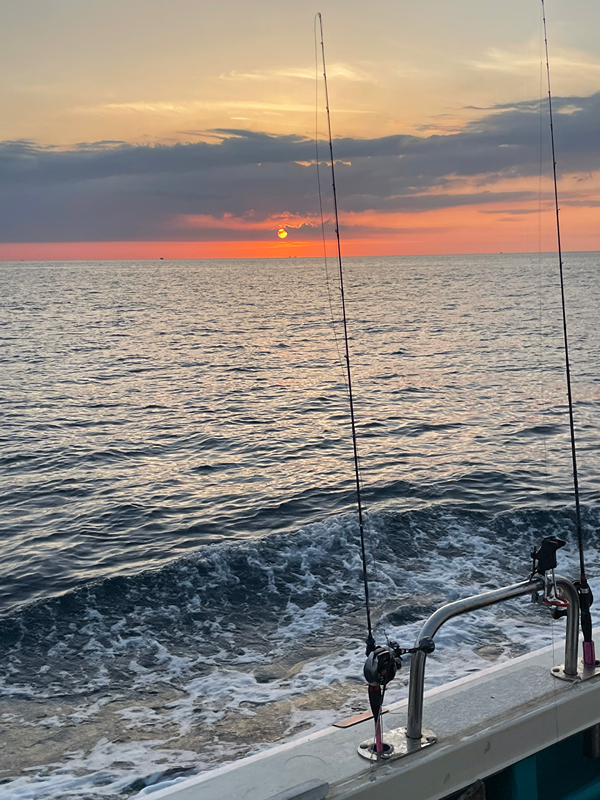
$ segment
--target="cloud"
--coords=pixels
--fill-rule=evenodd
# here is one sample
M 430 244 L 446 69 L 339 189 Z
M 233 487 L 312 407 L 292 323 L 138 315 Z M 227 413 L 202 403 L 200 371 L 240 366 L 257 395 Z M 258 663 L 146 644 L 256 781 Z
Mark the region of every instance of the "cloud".
M 247 110 L 267 112 L 290 113 L 300 112 L 307 113 L 314 113 L 314 105 L 304 103 L 251 101 L 241 100 L 226 100 L 222 101 L 190 101 L 177 103 L 165 102 L 144 102 L 144 101 L 102 104 L 93 106 L 76 106 L 70 112 L 74 114 L 139 114 L 174 115 L 188 116 L 200 112 L 220 110 Z M 364 111 L 342 108 L 339 113 L 366 113 Z
M 521 53 L 507 49 L 497 48 L 490 48 L 480 60 L 470 60 L 466 62 L 470 67 L 477 71 L 485 70 L 508 74 L 519 75 L 533 69 L 540 64 L 540 55 L 534 55 L 525 56 Z M 600 61 L 580 51 L 563 49 L 558 53 L 554 53 L 552 57 L 552 67 L 553 71 L 564 76 L 573 73 L 578 75 L 583 72 L 600 74 Z
M 308 68 L 288 68 L 257 70 L 250 72 L 240 72 L 233 70 L 228 73 L 219 75 L 221 80 L 232 81 L 242 81 L 271 82 L 275 80 L 308 80 L 314 83 L 315 77 L 315 67 Z M 335 78 L 352 82 L 376 82 L 369 72 L 340 62 L 328 65 L 327 72 L 330 79 Z
M 173 144 L 137 145 L 112 141 L 84 143 L 70 149 L 38 145 L 30 141 L 0 142 L 0 242 L 48 241 L 207 240 L 264 237 L 266 229 L 283 224 L 296 225 L 303 236 L 316 236 L 318 202 L 316 188 L 314 142 L 297 135 L 272 135 L 228 128 L 212 131 L 205 141 Z M 368 211 L 387 215 L 473 206 L 503 214 L 534 197 L 525 191 L 523 177 L 538 174 L 540 115 L 546 112 L 537 100 L 487 108 L 461 130 L 451 134 L 422 136 L 398 135 L 367 139 L 343 138 L 334 141 L 342 222 L 355 232 L 360 229 L 359 215 Z M 600 169 L 598 134 L 600 127 L 600 93 L 585 97 L 556 97 L 556 133 L 560 174 L 576 176 L 587 195 L 572 188 L 561 192 L 562 204 L 598 205 L 593 175 Z M 383 217 L 377 227 L 398 230 L 398 223 L 389 217 L 389 225 Z M 329 186 L 328 172 L 322 172 L 322 186 Z M 326 158 L 325 144 L 320 143 L 320 158 Z

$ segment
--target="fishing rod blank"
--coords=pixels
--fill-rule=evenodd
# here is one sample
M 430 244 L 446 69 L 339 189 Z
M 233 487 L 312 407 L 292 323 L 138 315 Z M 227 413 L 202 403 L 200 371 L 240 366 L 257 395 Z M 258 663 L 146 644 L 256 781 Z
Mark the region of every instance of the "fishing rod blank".
M 564 280 L 557 175 L 550 73 L 548 43 L 544 0 L 541 0 L 546 62 L 551 149 L 557 241 L 561 297 L 564 348 L 570 434 L 573 479 L 580 572 L 580 580 L 576 582 L 580 598 L 581 610 L 581 626 L 584 639 L 583 645 L 584 663 L 592 666 L 596 664 L 594 643 L 592 637 L 592 623 L 590 609 L 593 600 L 590 588 L 586 578 L 578 474 L 571 377 L 568 343 L 568 336 Z

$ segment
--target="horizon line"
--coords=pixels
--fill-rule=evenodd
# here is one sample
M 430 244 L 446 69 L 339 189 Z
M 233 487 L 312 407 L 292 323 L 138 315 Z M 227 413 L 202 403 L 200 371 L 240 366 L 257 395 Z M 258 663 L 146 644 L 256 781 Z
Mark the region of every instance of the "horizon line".
M 273 255 L 255 256 L 212 256 L 196 257 L 188 256 L 166 257 L 92 258 L 65 257 L 61 258 L 5 258 L 0 255 L 0 264 L 35 263 L 60 263 L 65 262 L 84 263 L 107 262 L 156 262 L 161 260 L 166 262 L 181 261 L 215 261 L 252 260 L 256 261 L 273 260 L 287 261 L 300 259 L 305 260 L 324 260 L 324 255 Z M 558 250 L 535 250 L 529 251 L 515 250 L 491 251 L 411 253 L 368 253 L 360 255 L 342 255 L 343 259 L 382 258 L 418 258 L 460 256 L 527 255 L 531 256 L 540 255 L 558 255 Z M 595 250 L 571 250 L 563 250 L 563 255 L 570 253 L 600 253 L 600 249 Z M 327 255 L 327 259 L 335 261 L 336 255 Z

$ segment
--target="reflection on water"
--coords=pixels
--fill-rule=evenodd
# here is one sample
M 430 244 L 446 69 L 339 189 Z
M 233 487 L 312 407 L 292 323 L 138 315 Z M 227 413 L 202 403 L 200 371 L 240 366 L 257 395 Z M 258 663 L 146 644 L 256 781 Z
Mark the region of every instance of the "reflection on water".
M 163 563 L 203 543 L 286 530 L 352 507 L 352 482 L 345 393 L 330 317 L 330 307 L 323 267 L 317 260 L 264 261 L 2 264 L 1 322 L 4 424 L 2 523 L 7 532 L 0 546 L 3 607 L 78 585 L 80 581 Z M 560 321 L 554 256 L 493 256 L 348 259 L 346 270 L 361 456 L 367 501 L 375 508 L 406 508 L 443 500 L 487 508 L 505 508 L 549 498 L 554 504 L 569 502 L 569 471 Z M 597 424 L 599 344 L 594 323 L 599 297 L 596 254 L 568 254 L 566 263 L 583 490 L 588 500 L 597 498 L 598 478 L 594 457 Z

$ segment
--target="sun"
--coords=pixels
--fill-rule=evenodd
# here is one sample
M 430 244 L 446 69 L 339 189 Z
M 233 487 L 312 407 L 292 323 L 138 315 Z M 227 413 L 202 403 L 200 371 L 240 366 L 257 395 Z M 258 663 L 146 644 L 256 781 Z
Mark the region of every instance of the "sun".
M 279 238 L 284 239 L 286 238 L 288 234 L 285 228 L 284 229 L 283 227 L 278 230 L 277 234 Z

